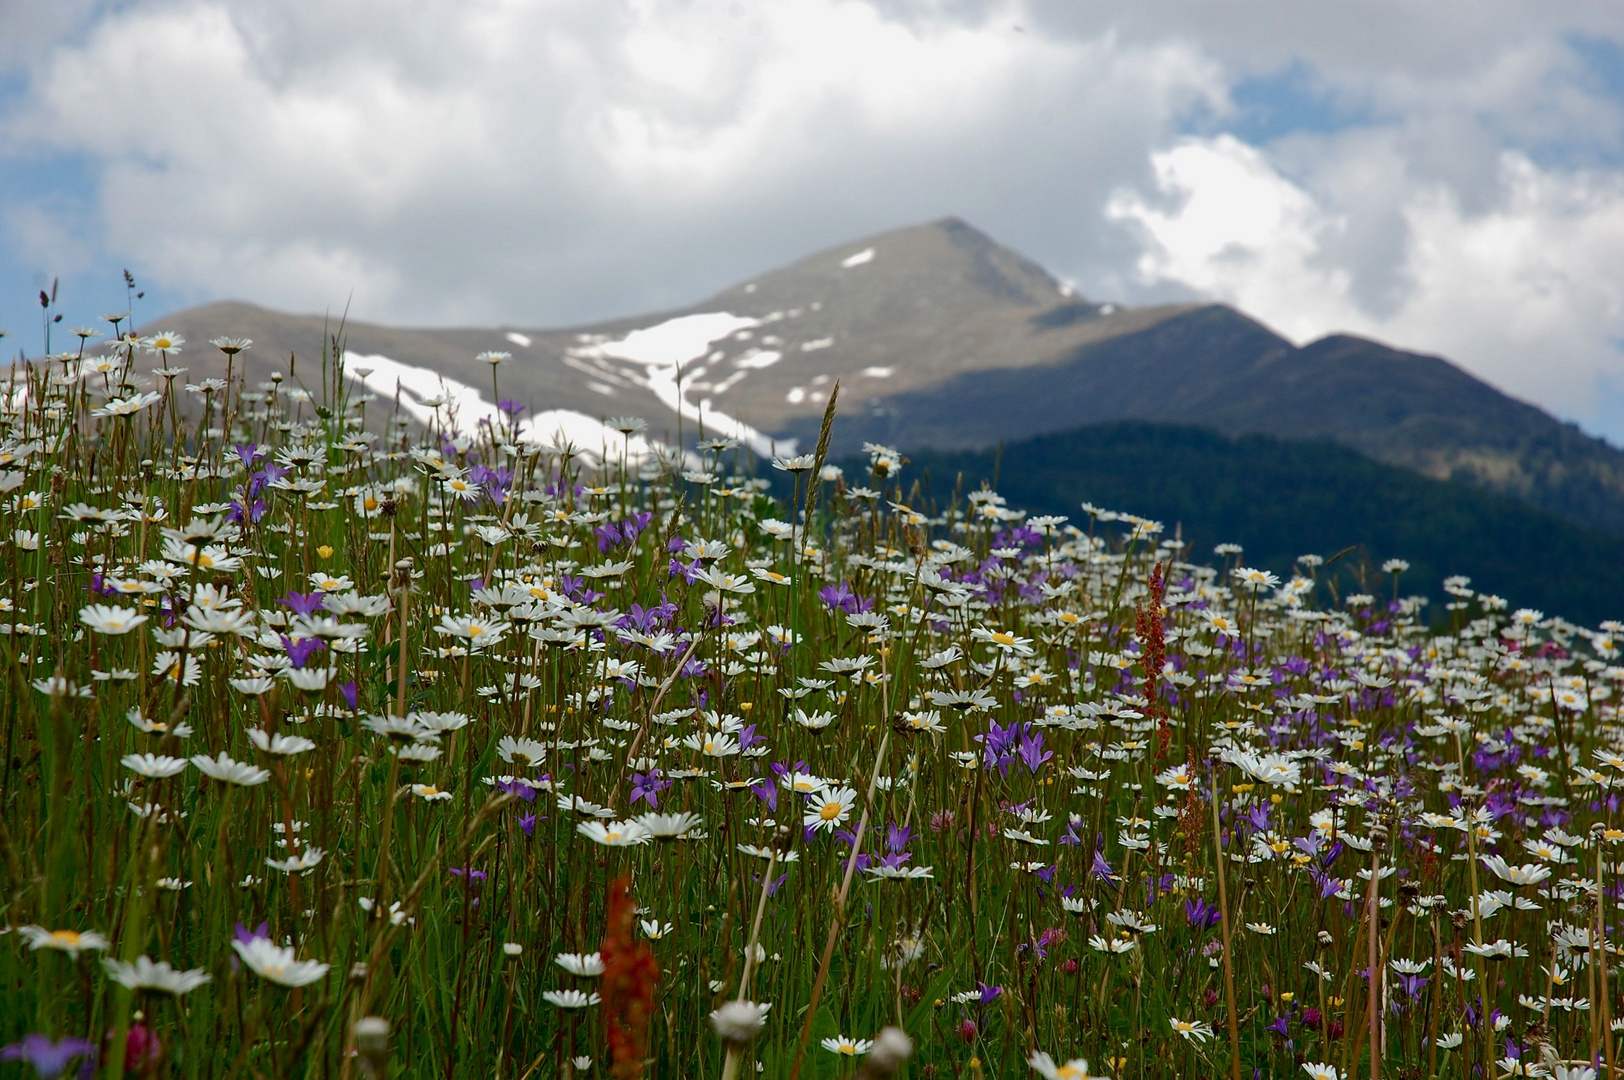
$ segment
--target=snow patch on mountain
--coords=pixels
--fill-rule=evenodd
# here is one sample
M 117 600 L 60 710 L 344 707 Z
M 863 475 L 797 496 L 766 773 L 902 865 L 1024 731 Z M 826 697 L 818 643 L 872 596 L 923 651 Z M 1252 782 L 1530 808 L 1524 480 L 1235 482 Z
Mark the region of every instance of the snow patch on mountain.
M 762 369 L 773 365 L 782 358 L 782 353 L 775 350 L 751 350 L 734 361 L 735 367 L 749 369 Z
M 670 366 L 688 362 L 703 356 L 712 343 L 739 331 L 754 328 L 760 324 L 760 319 L 724 312 L 713 312 L 676 317 L 648 327 L 636 330 L 617 340 L 602 340 L 571 350 L 581 355 L 618 358 L 652 366 Z
M 485 424 L 505 424 L 508 418 L 474 388 L 455 379 L 378 354 L 349 353 L 345 362 L 346 372 L 363 384 L 368 391 L 390 401 L 399 399 L 401 410 L 423 425 L 471 433 Z M 627 437 L 596 419 L 573 410 L 554 408 L 520 420 L 516 436 L 518 441 L 554 447 L 567 444 L 598 459 L 619 458 L 623 449 L 631 460 L 643 460 L 654 448 L 643 436 Z
M 640 365 L 646 370 L 641 382 L 658 400 L 683 418 L 702 426 L 709 433 L 738 440 L 762 457 L 794 452 L 793 442 L 775 439 L 734 418 L 711 408 L 708 399 L 697 403 L 688 400 L 679 382 L 683 367 L 703 359 L 717 341 L 741 335 L 773 318 L 762 319 L 723 312 L 710 312 L 676 317 L 655 325 L 633 331 L 618 339 L 592 338 L 568 350 L 567 357 L 597 361 L 620 360 Z M 766 366 L 759 362 L 747 366 Z

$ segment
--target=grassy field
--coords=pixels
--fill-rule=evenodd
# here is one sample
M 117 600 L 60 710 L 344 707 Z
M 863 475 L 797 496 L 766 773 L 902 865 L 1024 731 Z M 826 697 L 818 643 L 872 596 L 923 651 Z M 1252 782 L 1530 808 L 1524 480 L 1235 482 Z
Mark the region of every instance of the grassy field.
M 3 1075 L 202 1076 L 1027 1077 L 1613 1076 L 1617 956 L 1599 937 L 1619 908 L 1619 627 L 1582 628 L 1450 580 L 1446 614 L 1424 607 L 1396 560 L 1369 593 L 1342 593 L 1313 557 L 1282 580 L 1231 550 L 1188 552 L 1156 522 L 1087 506 L 1066 518 L 1027 516 L 986 488 L 934 506 L 900 504 L 909 477 L 894 452 L 874 447 L 866 475 L 811 455 L 779 461 L 794 495 L 775 502 L 738 448 L 717 441 L 690 454 L 521 441 L 516 420 L 429 432 L 395 422 L 391 402 L 352 396 L 336 359 L 312 382 L 187 381 L 185 355 L 218 347 L 242 370 L 241 341 L 182 342 L 123 338 L 15 369 L 0 415 L 5 753 L 0 780 L 0 1035 Z M 502 375 L 499 355 L 470 359 L 471 383 Z M 642 446 L 641 420 L 609 422 Z

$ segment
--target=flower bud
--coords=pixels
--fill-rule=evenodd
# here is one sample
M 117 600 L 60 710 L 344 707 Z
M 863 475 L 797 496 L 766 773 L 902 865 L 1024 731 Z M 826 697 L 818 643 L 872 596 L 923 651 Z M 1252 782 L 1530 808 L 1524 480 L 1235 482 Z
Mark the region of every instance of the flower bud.
M 369 1080 L 380 1080 L 387 1075 L 389 1023 L 386 1019 L 375 1016 L 367 1016 L 355 1022 L 352 1031 L 362 1070 Z

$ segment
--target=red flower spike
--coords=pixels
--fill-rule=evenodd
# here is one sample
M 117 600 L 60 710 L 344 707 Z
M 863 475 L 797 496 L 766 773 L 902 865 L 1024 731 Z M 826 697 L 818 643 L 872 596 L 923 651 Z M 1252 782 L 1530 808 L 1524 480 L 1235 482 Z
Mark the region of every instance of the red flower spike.
M 1148 703 L 1146 714 L 1157 722 L 1157 741 L 1152 763 L 1153 767 L 1166 752 L 1171 734 L 1166 706 L 1161 697 L 1160 682 L 1166 659 L 1165 631 L 1163 617 L 1165 584 L 1163 563 L 1157 562 L 1149 579 L 1149 595 L 1137 608 L 1135 623 L 1135 637 L 1139 640 L 1144 683 L 1144 694 Z
M 648 943 L 635 937 L 637 906 L 630 893 L 630 878 L 623 875 L 610 885 L 606 932 L 600 951 L 604 970 L 600 982 L 601 1007 L 611 1059 L 611 1073 L 618 1080 L 637 1080 L 642 1077 L 648 1042 L 648 1032 L 660 970 Z

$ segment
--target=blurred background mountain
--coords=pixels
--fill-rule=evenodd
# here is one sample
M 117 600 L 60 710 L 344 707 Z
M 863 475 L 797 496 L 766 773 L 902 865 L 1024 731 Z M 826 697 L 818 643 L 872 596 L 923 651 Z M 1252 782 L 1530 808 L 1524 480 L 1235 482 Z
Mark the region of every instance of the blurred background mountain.
M 1372 557 L 1403 556 L 1430 585 L 1456 572 L 1513 600 L 1592 620 L 1624 613 L 1624 452 L 1436 358 L 1345 334 L 1298 345 L 1243 313 L 1220 303 L 1129 307 L 1077 295 L 1037 264 L 954 217 L 844 243 L 751 279 L 689 307 L 580 327 L 394 328 L 280 313 L 236 302 L 183 310 L 152 325 L 187 337 L 186 363 L 203 374 L 220 366 L 204 342 L 220 334 L 251 337 L 250 379 L 301 364 L 308 373 L 331 339 L 339 336 L 371 393 L 420 417 L 437 396 L 474 402 L 498 392 L 536 418 L 538 438 L 554 423 L 575 439 L 614 438 L 600 423 L 607 416 L 642 415 L 655 435 L 675 436 L 679 411 L 689 444 L 701 431 L 740 437 L 760 455 L 809 448 L 833 383 L 842 385 L 834 454 L 851 455 L 866 441 L 893 445 L 914 459 L 937 497 L 993 477 L 1012 505 L 1078 517 L 1081 500 L 1181 524 L 1196 547 L 1223 540 L 1245 544 L 1251 561 L 1285 567 L 1296 556 L 1357 546 Z M 477 353 L 506 351 L 495 392 Z M 450 387 L 445 396 L 423 390 L 425 380 Z

